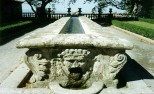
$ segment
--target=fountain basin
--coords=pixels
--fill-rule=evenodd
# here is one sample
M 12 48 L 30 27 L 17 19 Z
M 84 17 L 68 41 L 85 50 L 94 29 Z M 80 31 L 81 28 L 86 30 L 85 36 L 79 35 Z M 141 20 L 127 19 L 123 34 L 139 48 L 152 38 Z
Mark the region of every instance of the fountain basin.
M 98 94 L 102 89 L 104 84 L 101 82 L 94 82 L 91 87 L 87 88 L 87 89 L 73 90 L 63 88 L 58 84 L 60 83 L 53 82 L 49 84 L 49 88 L 52 89 L 50 90 L 54 92 L 52 93 L 58 94 L 62 94 L 63 91 L 63 93 L 72 94 Z
M 107 31 L 104 31 L 102 27 L 92 21 L 88 22 L 90 20 L 85 17 L 74 17 L 68 18 L 70 17 L 66 17 L 64 18 L 63 18 L 54 23 L 53 24 L 39 30 L 40 32 L 29 35 L 19 41 L 16 46 L 18 48 L 33 48 L 52 47 L 62 47 L 60 46 L 67 47 L 82 47 L 86 48 L 91 47 L 107 48 L 122 49 L 129 50 L 133 48 L 133 45 L 128 41 L 124 39 L 119 38 L 112 33 Z M 92 26 L 87 26 L 89 25 L 94 25 Z M 58 23 L 60 23 L 62 24 L 58 24 Z M 86 23 L 84 22 L 87 21 Z M 54 26 L 59 26 L 57 27 Z M 77 28 L 82 28 L 80 29 Z M 61 23 L 62 21 L 63 23 Z M 77 25 L 76 23 L 77 21 Z M 73 26 L 75 27 L 72 27 Z
M 101 86 L 110 87 L 116 87 L 118 83 L 118 79 L 115 77 L 118 73 L 123 67 L 126 62 L 127 62 L 127 58 L 125 54 L 125 50 L 130 50 L 133 48 L 133 44 L 126 40 L 118 37 L 112 33 L 104 30 L 101 26 L 95 23 L 89 19 L 85 17 L 73 18 L 65 17 L 48 26 L 44 28 L 39 30 L 39 31 L 25 37 L 18 42 L 16 48 L 26 48 L 30 49 L 25 53 L 24 63 L 29 67 L 33 74 L 30 79 L 30 83 L 31 83 L 30 87 L 34 88 L 38 88 L 43 87 L 52 86 L 52 82 L 56 82 L 56 85 L 62 84 L 61 89 L 67 90 L 68 87 L 74 87 L 78 86 L 83 87 L 87 86 L 89 87 L 84 91 L 88 92 L 87 90 L 91 89 L 98 81 Z M 80 73 L 72 73 L 68 71 L 73 69 L 80 69 Z M 75 24 L 77 21 L 77 27 L 82 29 L 76 29 L 76 26 L 70 24 Z M 103 87 L 96 91 L 98 92 L 103 89 Z M 78 92 L 74 90 L 70 92 Z M 77 77 L 78 74 L 82 77 Z

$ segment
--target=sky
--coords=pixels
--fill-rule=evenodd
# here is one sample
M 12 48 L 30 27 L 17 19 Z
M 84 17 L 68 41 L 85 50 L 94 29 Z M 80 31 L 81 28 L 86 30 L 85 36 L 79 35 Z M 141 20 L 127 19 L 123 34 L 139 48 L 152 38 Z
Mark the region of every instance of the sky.
M 84 1 L 85 0 L 76 0 L 78 1 L 74 4 L 71 4 L 70 7 L 71 7 L 71 11 L 74 12 L 78 11 L 78 8 L 82 8 L 82 13 L 93 13 L 91 12 L 92 8 L 97 4 L 93 2 L 84 4 L 83 5 Z M 68 3 L 69 0 L 59 0 L 59 3 L 55 3 L 55 9 L 56 7 L 55 13 L 67 13 Z M 109 8 L 112 8 L 113 13 L 117 12 L 115 13 L 121 13 L 125 12 L 125 11 L 117 9 L 114 7 L 110 6 L 106 8 L 105 8 L 103 12 L 104 13 L 108 13 L 109 12 Z M 22 6 L 22 11 L 25 12 L 32 12 L 31 8 L 30 7 L 27 3 L 23 3 Z M 52 8 L 52 4 L 54 3 L 51 3 L 47 5 L 46 8 Z

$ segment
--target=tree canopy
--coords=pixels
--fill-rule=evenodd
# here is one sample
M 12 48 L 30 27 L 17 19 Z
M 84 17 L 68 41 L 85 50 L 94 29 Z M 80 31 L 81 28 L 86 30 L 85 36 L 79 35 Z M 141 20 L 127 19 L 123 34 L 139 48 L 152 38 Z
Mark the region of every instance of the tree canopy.
M 154 1 L 152 0 L 121 0 L 121 7 L 122 5 L 121 10 L 122 8 L 126 10 L 127 10 L 127 12 L 133 15 L 134 15 L 142 17 L 146 17 L 151 18 L 150 14 L 151 16 L 152 14 L 152 10 L 154 9 L 152 9 L 154 6 Z
M 103 8 L 109 5 L 113 6 L 119 9 L 125 10 L 129 11 L 127 12 L 133 15 L 145 17 L 152 17 L 153 14 L 154 16 L 154 0 L 84 0 L 85 3 L 89 2 L 96 3 L 97 3 L 97 5 L 94 9 L 100 8 L 104 9 Z M 51 2 L 59 2 L 59 0 L 25 0 L 31 7 L 34 13 L 39 13 L 40 15 L 38 16 L 45 17 L 46 14 L 45 9 L 46 5 Z M 69 0 L 68 6 L 70 6 L 70 4 L 72 4 L 76 3 L 77 0 Z
M 46 8 L 45 10 L 46 5 L 50 3 L 51 2 L 59 2 L 59 0 L 25 0 L 30 6 L 32 10 L 35 14 L 38 14 L 36 15 L 40 18 L 46 18 Z M 74 3 L 77 1 L 75 0 L 70 0 L 69 3 L 69 4 Z
M 38 7 L 40 10 L 45 11 L 45 8 L 48 3 L 53 2 L 59 2 L 59 0 L 25 0 L 31 7 L 31 8 L 34 13 L 38 13 L 37 12 Z M 111 1 L 113 5 L 117 5 L 117 2 L 114 2 L 117 0 L 84 0 L 85 3 L 94 1 L 95 4 L 97 1 L 98 5 L 95 7 L 99 8 L 103 8 L 110 4 L 111 4 Z M 68 5 L 69 6 L 72 4 L 76 3 L 77 0 L 69 0 Z

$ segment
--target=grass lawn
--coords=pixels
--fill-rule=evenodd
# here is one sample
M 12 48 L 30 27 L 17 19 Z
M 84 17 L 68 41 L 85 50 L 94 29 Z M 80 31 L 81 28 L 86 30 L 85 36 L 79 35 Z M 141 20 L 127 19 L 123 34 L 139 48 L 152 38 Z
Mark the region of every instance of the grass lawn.
M 4 23 L 0 25 L 0 45 L 1 45 L 15 38 L 24 34 L 28 32 L 31 32 L 33 30 L 37 29 L 37 28 L 45 26 L 49 24 L 50 23 L 52 22 L 50 21 L 16 21 L 14 22 Z
M 119 27 L 130 31 L 135 33 L 139 34 L 148 38 L 150 38 L 154 40 L 154 24 L 150 22 L 147 22 L 147 20 L 143 21 L 144 20 L 140 21 L 122 21 L 114 20 L 113 19 L 112 24 Z
M 154 24 L 148 23 L 149 22 L 136 21 L 127 21 L 123 23 L 125 23 L 134 25 L 139 26 L 145 28 L 153 29 L 154 31 Z
M 139 21 L 145 22 L 149 23 L 154 24 L 154 19 L 149 19 L 145 18 L 147 19 L 143 18 L 139 18 Z
M 12 23 L 14 24 L 7 23 L 9 24 L 1 25 L 0 27 L 0 31 L 4 31 L 5 30 L 14 28 L 19 27 L 32 23 L 32 21 L 21 21 L 17 22 Z
M 4 43 L 8 40 L 12 38 L 16 35 L 16 36 L 20 34 L 24 34 L 25 33 L 24 29 L 26 29 L 30 27 L 31 25 L 32 27 L 33 22 L 31 21 L 17 21 L 19 22 L 7 23 L 6 23 L 0 26 L 0 45 Z

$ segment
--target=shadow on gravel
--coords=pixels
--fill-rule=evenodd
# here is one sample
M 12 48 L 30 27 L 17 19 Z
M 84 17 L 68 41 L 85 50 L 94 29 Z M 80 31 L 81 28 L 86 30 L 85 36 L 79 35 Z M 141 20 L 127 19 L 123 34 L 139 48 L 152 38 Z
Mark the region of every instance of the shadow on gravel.
M 95 22 L 100 25 L 104 27 L 111 26 L 112 24 L 111 20 L 110 22 L 107 20 L 92 20 Z
M 41 21 L 35 21 L 31 24 L 22 28 L 21 30 L 21 28 L 19 29 L 12 30 L 8 32 L 7 36 L 1 36 L 0 41 L 0 46 L 3 45 L 4 45 L 12 40 L 21 36 L 36 29 L 39 28 L 43 27 L 55 21 L 56 20 L 51 20 L 49 21 L 43 21 L 45 22 Z M 11 33 L 10 35 L 10 32 L 13 32 L 13 34 Z
M 117 76 L 117 77 L 119 80 L 118 88 L 120 88 L 125 87 L 127 82 L 139 80 L 148 79 L 154 79 L 154 76 L 152 75 L 144 68 L 137 62 L 133 59 L 127 54 L 126 54 L 128 62 L 127 60 L 127 62 Z

